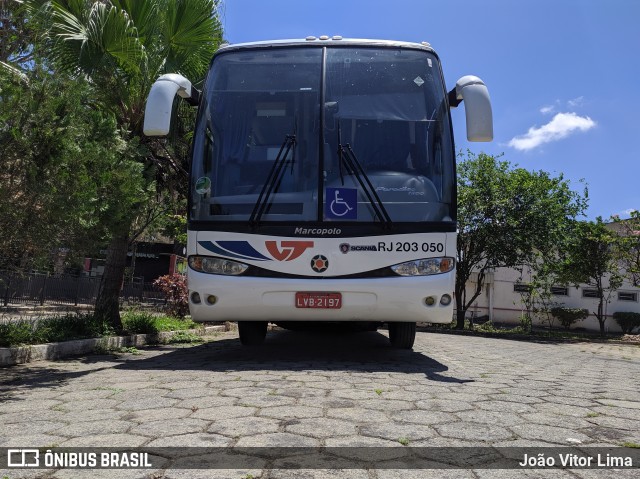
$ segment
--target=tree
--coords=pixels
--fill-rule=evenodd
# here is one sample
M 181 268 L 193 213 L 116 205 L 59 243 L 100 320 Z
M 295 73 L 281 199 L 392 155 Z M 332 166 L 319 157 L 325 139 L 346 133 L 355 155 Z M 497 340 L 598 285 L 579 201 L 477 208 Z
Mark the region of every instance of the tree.
M 22 0 L 0 0 L 0 71 L 23 78 L 24 67 L 34 60 L 35 49 L 34 44 L 37 37 L 38 25 L 30 15 Z
M 114 212 L 104 273 L 96 306 L 96 314 L 111 323 L 115 329 L 121 330 L 118 299 L 125 268 L 126 256 L 130 241 L 140 230 L 134 232 L 134 225 L 139 222 L 141 227 L 164 212 L 150 203 L 174 197 L 172 188 L 186 179 L 186 156 L 183 149 L 175 149 L 168 143 L 144 137 L 142 133 L 144 106 L 151 86 L 159 75 L 169 72 L 181 73 L 196 83 L 204 77 L 211 59 L 221 41 L 221 27 L 217 15 L 218 0 L 57 0 L 47 1 L 29 0 L 29 4 L 48 26 L 48 35 L 55 67 L 87 77 L 94 86 L 97 98 L 104 110 L 113 113 L 121 133 L 140 168 L 137 175 L 144 183 L 143 194 L 131 202 L 122 201 L 118 210 Z M 135 220 L 145 216 L 149 221 Z
M 556 305 L 555 297 L 552 292 L 552 287 L 558 283 L 557 268 L 553 256 L 544 258 L 539 255 L 532 264 L 527 265 L 530 275 L 530 279 L 527 284 L 527 288 L 520 292 L 523 304 L 526 308 L 520 319 L 522 328 L 527 332 L 531 331 L 534 316 L 540 322 L 548 325 L 549 329 L 552 329 L 555 318 L 552 314 L 552 310 Z M 522 273 L 526 266 L 523 266 L 521 270 L 521 280 L 522 278 Z
M 468 158 L 458 166 L 458 205 L 457 270 L 455 285 L 457 328 L 463 329 L 466 312 L 482 291 L 487 272 L 500 267 L 514 267 L 533 264 L 539 256 L 547 256 L 565 235 L 568 220 L 582 213 L 586 205 L 586 197 L 570 189 L 569 184 L 562 176 L 554 177 L 543 171 L 533 172 L 520 168 L 514 168 L 506 161 L 499 161 L 496 157 L 482 153 L 478 155 L 468 152 Z M 466 286 L 473 273 L 478 276 L 473 289 L 468 296 Z
M 635 210 L 630 212 L 630 219 L 621 220 L 617 215 L 613 217 L 615 229 L 620 233 L 620 260 L 625 272 L 625 277 L 636 286 L 640 286 L 640 211 Z
M 571 239 L 568 245 L 567 255 L 564 259 L 562 265 L 562 278 L 564 282 L 573 284 L 577 287 L 581 284 L 585 284 L 596 289 L 598 302 L 597 310 L 593 312 L 599 323 L 601 336 L 605 334 L 605 322 L 607 318 L 605 311 L 605 304 L 609 303 L 613 292 L 621 286 L 624 278 L 619 255 L 621 237 L 604 222 L 599 216 L 596 221 L 582 222 L 576 222 L 571 229 Z
M 3 246 L 0 261 L 0 268 L 37 269 L 49 269 L 53 251 L 66 247 L 79 255 L 87 252 L 87 247 L 104 239 L 106 226 L 110 220 L 112 211 L 123 198 L 138 196 L 135 171 L 137 164 L 122 160 L 127 148 L 118 133 L 113 115 L 104 114 L 92 105 L 91 85 L 81 79 L 73 79 L 61 74 L 54 75 L 37 62 L 20 77 L 6 71 L 0 71 L 0 157 L 2 161 L 0 172 L 0 242 Z

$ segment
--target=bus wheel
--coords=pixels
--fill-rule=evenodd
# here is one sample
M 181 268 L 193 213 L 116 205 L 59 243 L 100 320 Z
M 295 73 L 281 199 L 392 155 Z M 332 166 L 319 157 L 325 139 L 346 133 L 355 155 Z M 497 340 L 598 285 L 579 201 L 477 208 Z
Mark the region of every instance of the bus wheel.
M 238 324 L 239 335 L 241 344 L 247 346 L 263 344 L 267 331 L 267 321 L 239 321 Z
M 415 341 L 416 329 L 416 322 L 389 322 L 388 325 L 390 342 L 394 347 L 402 349 L 411 349 Z

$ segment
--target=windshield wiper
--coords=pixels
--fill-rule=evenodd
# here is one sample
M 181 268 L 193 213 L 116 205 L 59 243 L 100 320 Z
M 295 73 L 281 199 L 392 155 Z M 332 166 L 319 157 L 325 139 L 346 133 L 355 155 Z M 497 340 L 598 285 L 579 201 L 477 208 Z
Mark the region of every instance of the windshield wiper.
M 390 229 L 392 221 L 385 207 L 366 173 L 362 167 L 351 147 L 350 144 L 342 145 L 339 137 L 338 144 L 339 167 L 342 184 L 344 186 L 344 179 L 342 173 L 343 163 L 346 167 L 347 173 L 354 176 L 360 185 L 371 205 L 375 214 L 384 225 L 385 229 Z M 340 138 L 340 129 L 338 133 Z
M 295 133 L 294 135 L 286 135 L 270 171 L 252 211 L 249 221 L 250 225 L 254 227 L 257 226 L 261 218 L 268 209 L 270 205 L 269 199 L 272 194 L 276 192 L 282 179 L 285 165 L 290 162 L 293 171 L 293 166 L 295 162 L 295 149 L 297 142 Z M 288 160 L 289 153 L 293 148 L 292 158 Z

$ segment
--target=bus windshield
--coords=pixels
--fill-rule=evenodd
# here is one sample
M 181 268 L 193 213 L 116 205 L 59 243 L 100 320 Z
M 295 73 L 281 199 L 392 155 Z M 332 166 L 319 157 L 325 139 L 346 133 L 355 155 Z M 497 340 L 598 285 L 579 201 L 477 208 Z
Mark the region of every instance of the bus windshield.
M 454 156 L 445 91 L 437 57 L 427 51 L 395 47 L 337 47 L 324 49 L 316 47 L 281 47 L 232 51 L 220 54 L 214 60 L 205 88 L 194 140 L 191 183 L 191 221 L 320 222 L 437 222 L 454 220 Z

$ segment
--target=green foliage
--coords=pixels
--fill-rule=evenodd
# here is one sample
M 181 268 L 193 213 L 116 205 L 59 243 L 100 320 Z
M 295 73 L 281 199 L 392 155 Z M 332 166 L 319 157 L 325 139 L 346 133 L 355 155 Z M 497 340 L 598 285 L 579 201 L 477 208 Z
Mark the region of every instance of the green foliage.
M 640 287 L 640 211 L 631 211 L 629 219 L 622 220 L 618 217 L 614 217 L 615 227 L 620 234 L 619 258 L 624 269 L 624 273 L 627 279 L 635 285 Z
M 640 328 L 640 313 L 636 312 L 614 312 L 613 317 L 616 322 L 620 327 L 625 334 L 631 334 L 635 328 Z
M 162 316 L 155 318 L 155 325 L 158 331 L 175 331 L 200 328 L 199 324 L 194 322 L 189 319 L 182 319 L 169 316 Z
M 157 333 L 159 330 L 156 325 L 156 317 L 150 312 L 131 310 L 124 313 L 121 317 L 124 330 L 131 334 L 148 334 Z
M 560 264 L 560 276 L 563 283 L 570 283 L 575 285 L 586 284 L 597 290 L 598 307 L 595 313 L 599 323 L 601 335 L 604 335 L 606 317 L 604 305 L 609 302 L 613 292 L 621 286 L 624 278 L 619 255 L 621 237 L 598 217 L 596 221 L 584 222 L 577 222 L 572 225 L 570 237 L 567 243 L 566 253 Z
M 26 0 L 34 17 L 41 19 L 53 69 L 88 78 L 93 88 L 96 109 L 113 114 L 118 131 L 126 143 L 128 154 L 120 157 L 137 164 L 135 171 L 122 170 L 121 181 L 126 185 L 132 182 L 137 187 L 137 195 L 123 195 L 108 216 L 111 220 L 109 231 L 110 240 L 102 287 L 96 303 L 96 313 L 110 320 L 116 330 L 120 325 L 117 297 L 124 273 L 124 261 L 129 243 L 160 217 L 171 210 L 179 197 L 184 195 L 187 173 L 187 132 L 191 129 L 195 115 L 193 109 L 178 117 L 176 133 L 171 141 L 151 139 L 142 135 L 144 108 L 152 84 L 162 73 L 181 73 L 197 85 L 204 77 L 211 59 L 222 39 L 217 0 L 52 0 Z
M 171 275 L 167 275 L 157 278 L 154 282 L 154 286 L 162 292 L 166 300 L 166 304 L 165 308 L 168 314 L 179 318 L 183 318 L 189 313 L 188 296 L 188 289 L 186 283 L 186 276 L 177 273 Z
M 562 176 L 554 177 L 543 171 L 531 171 L 514 167 L 508 161 L 499 161 L 496 157 L 482 153 L 478 155 L 469 152 L 467 158 L 458 165 L 458 209 L 457 272 L 455 290 L 458 327 L 462 327 L 466 311 L 482 291 L 486 274 L 494 268 L 503 267 L 515 267 L 533 263 L 538 257 L 552 254 L 555 247 L 566 235 L 566 227 L 570 219 L 582 213 L 586 206 L 586 193 L 582 195 L 570 189 L 569 183 Z M 466 286 L 473 274 L 478 276 L 472 293 L 467 298 Z
M 519 318 L 519 326 L 521 330 L 525 333 L 530 333 L 532 328 L 532 320 L 530 316 L 526 314 L 522 314 Z
M 92 338 L 113 335 L 114 331 L 110 328 L 109 324 L 99 320 L 94 314 L 66 314 L 34 320 L 24 320 L 0 322 L 0 347 L 4 347 L 33 344 L 39 344 L 77 339 Z M 125 312 L 122 319 L 125 330 L 130 334 L 144 334 L 157 333 L 163 331 L 181 331 L 198 328 L 197 324 L 192 321 L 166 316 L 156 316 L 148 312 L 134 310 Z M 193 342 L 193 337 L 187 336 L 178 336 L 178 342 Z
M 122 313 L 122 321 L 124 329 L 131 334 L 151 334 L 166 331 L 174 331 L 192 329 L 198 328 L 198 324 L 188 319 L 184 319 L 168 316 L 158 316 L 146 311 L 131 310 Z
M 33 329 L 32 323 L 25 321 L 11 321 L 13 322 L 0 323 L 0 347 L 6 347 L 32 343 Z
M 92 338 L 112 334 L 111 330 L 108 325 L 99 320 L 92 314 L 68 314 L 33 320 L 8 321 L 0 324 L 0 346 L 4 347 L 31 344 L 39 344 L 77 339 Z
M 551 313 L 554 317 L 558 319 L 562 325 L 568 331 L 572 325 L 578 321 L 586 319 L 589 315 L 589 311 L 585 309 L 577 308 L 559 307 L 555 307 L 551 309 Z
M 167 214 L 164 219 L 165 219 L 164 231 L 167 236 L 174 238 L 177 243 L 183 245 L 187 245 L 187 222 L 185 214 Z
M 140 187 L 135 181 L 137 164 L 127 159 L 128 149 L 119 134 L 113 116 L 104 114 L 92 107 L 91 87 L 87 82 L 49 73 L 40 69 L 35 69 L 26 74 L 29 79 L 29 88 L 8 78 L 0 84 L 0 124 L 5 125 L 0 131 L 0 156 L 3 160 L 3 170 L 0 174 L 0 242 L 3 246 L 0 267 L 32 268 L 36 265 L 49 265 L 51 253 L 59 248 L 71 249 L 78 256 L 85 254 L 105 237 L 110 223 L 118 219 L 118 210 L 123 201 L 133 197 L 140 198 Z
M 1 17 L 0 26 L 0 70 L 23 79 L 22 73 L 34 59 L 34 44 L 37 40 L 38 21 L 30 16 L 27 8 L 21 1 L 11 0 L 3 0 L 0 4 L 0 13 Z M 11 4 L 9 9 L 7 3 Z

